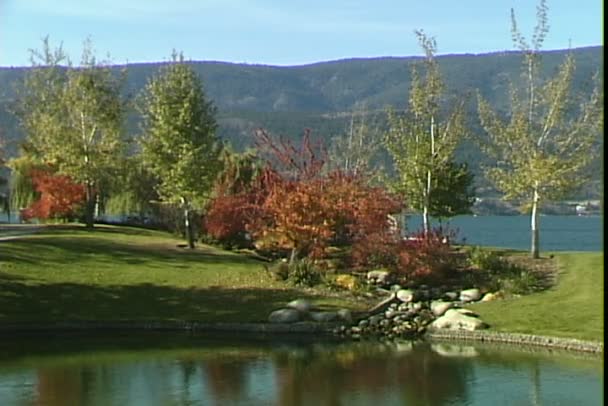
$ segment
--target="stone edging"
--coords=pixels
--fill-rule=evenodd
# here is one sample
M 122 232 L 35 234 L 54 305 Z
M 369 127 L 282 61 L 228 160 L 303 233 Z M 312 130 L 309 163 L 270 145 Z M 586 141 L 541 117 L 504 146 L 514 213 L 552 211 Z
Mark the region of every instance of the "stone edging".
M 222 333 L 265 334 L 299 334 L 314 335 L 320 337 L 334 337 L 333 330 L 343 323 L 332 323 L 300 322 L 288 324 L 260 323 L 207 323 L 192 321 L 116 321 L 112 322 L 98 321 L 69 321 L 71 322 L 35 323 L 0 323 L 0 333 L 7 332 L 88 331 L 118 331 L 122 330 L 169 331 L 188 331 Z M 600 342 L 524 334 L 481 331 L 426 331 L 424 338 L 431 340 L 475 341 L 493 343 L 501 343 L 536 346 L 592 353 L 604 353 L 604 343 Z
M 302 334 L 331 335 L 332 331 L 339 324 L 329 323 L 302 322 L 287 324 L 255 323 L 208 323 L 192 321 L 86 321 L 51 322 L 39 323 L 0 323 L 0 332 L 32 332 L 55 331 L 88 331 L 92 330 L 99 331 L 107 330 L 116 331 L 123 330 L 172 331 L 225 332 L 262 334 Z
M 525 334 L 482 331 L 435 331 L 427 331 L 424 337 L 430 340 L 446 340 L 473 341 L 495 343 L 504 343 L 520 345 L 539 346 L 543 347 L 594 353 L 603 353 L 604 349 L 604 342 L 587 341 L 575 339 L 563 338 Z

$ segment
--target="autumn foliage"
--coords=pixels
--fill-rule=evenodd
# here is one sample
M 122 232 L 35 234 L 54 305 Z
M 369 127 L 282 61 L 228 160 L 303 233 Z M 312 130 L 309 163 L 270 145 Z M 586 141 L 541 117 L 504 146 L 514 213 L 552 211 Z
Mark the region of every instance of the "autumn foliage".
M 54 174 L 48 170 L 33 170 L 30 175 L 35 189 L 39 195 L 39 199 L 21 212 L 21 218 L 27 221 L 33 218 L 44 219 L 68 219 L 73 218 L 83 202 L 85 197 L 85 190 L 83 185 L 73 182 L 70 177 L 64 175 Z
M 290 251 L 297 257 L 324 258 L 328 245 L 362 245 L 367 239 L 381 237 L 396 239 L 395 230 L 390 227 L 387 215 L 400 211 L 402 206 L 398 200 L 383 189 L 369 186 L 363 176 L 334 171 L 327 173 L 323 172 L 325 157 L 322 145 L 312 143 L 308 130 L 303 136 L 301 145 L 296 146 L 285 140 L 274 140 L 265 131 L 259 130 L 256 135 L 256 143 L 259 150 L 266 154 L 266 166 L 246 189 L 234 194 L 221 193 L 210 205 L 205 222 L 206 231 L 219 241 L 229 239 L 238 240 L 239 236 L 246 234 L 258 242 L 258 246 L 271 246 L 278 250 Z

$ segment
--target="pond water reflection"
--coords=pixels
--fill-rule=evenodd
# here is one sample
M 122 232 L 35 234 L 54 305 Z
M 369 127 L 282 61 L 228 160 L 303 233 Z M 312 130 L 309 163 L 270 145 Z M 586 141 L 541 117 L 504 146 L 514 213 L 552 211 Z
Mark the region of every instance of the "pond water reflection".
M 39 338 L 25 337 L 0 340 L 0 405 L 287 405 L 505 405 L 603 405 L 603 357 L 570 353 L 522 350 L 509 347 L 459 345 L 448 343 L 405 342 L 400 344 L 275 342 L 266 340 L 239 340 L 178 334 L 168 335 L 92 336 L 79 335 Z

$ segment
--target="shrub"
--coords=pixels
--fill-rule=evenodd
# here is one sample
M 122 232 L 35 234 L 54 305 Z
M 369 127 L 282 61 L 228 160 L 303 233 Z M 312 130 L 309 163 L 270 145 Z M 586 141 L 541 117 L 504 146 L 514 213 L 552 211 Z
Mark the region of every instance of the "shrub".
M 294 261 L 288 265 L 288 279 L 294 286 L 303 286 L 312 287 L 320 283 L 323 279 L 321 273 L 314 264 L 312 260 L 308 258 L 302 258 Z
M 248 237 L 248 233 L 246 228 L 249 218 L 254 214 L 255 208 L 249 204 L 250 198 L 246 193 L 241 195 L 232 195 L 220 196 L 214 199 L 210 204 L 203 222 L 203 228 L 207 234 L 220 243 L 225 246 L 247 248 L 251 247 L 251 241 Z
M 459 267 L 458 259 L 453 253 L 450 243 L 455 238 L 446 238 L 450 236 L 439 229 L 429 230 L 429 232 L 426 236 L 423 232 L 416 233 L 409 238 L 400 242 L 397 249 L 397 261 L 396 272 L 401 276 L 405 277 L 406 281 L 414 283 L 436 283 L 441 281 L 448 277 L 450 272 L 455 270 Z
M 39 199 L 20 212 L 23 220 L 27 221 L 33 218 L 44 219 L 61 219 L 72 220 L 76 215 L 85 198 L 84 186 L 80 184 L 75 183 L 69 176 L 54 174 L 47 170 L 34 170 L 31 174 L 32 182 L 36 190 L 39 195 Z
M 503 259 L 499 256 L 497 252 L 487 249 L 482 248 L 478 246 L 473 246 L 470 251 L 468 255 L 468 259 L 470 266 L 478 269 L 490 271 L 500 271 L 505 265 Z

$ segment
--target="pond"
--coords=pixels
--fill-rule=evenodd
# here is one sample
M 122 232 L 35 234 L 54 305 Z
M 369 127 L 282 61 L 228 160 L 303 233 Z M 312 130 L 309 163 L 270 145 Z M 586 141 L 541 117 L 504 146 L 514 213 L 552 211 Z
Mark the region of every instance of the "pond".
M 603 405 L 603 356 L 474 344 L 414 342 L 390 343 L 321 343 L 228 338 L 186 334 L 107 334 L 93 336 L 79 334 L 47 335 L 43 337 L 19 336 L 0 339 L 0 404 L 5 406 L 22 405 L 144 405 L 148 406 L 165 405 L 349 405 Z

